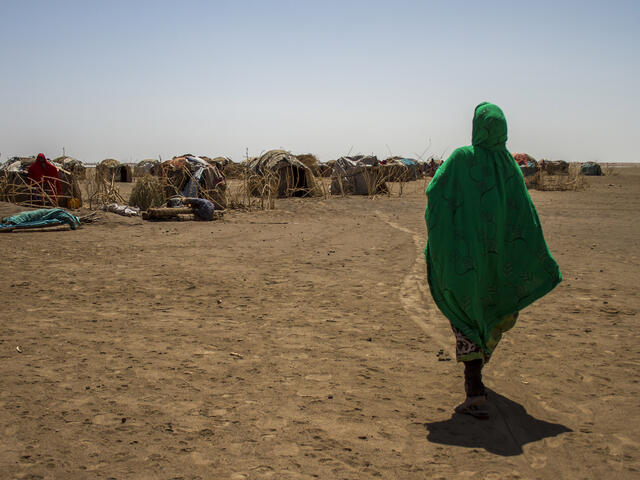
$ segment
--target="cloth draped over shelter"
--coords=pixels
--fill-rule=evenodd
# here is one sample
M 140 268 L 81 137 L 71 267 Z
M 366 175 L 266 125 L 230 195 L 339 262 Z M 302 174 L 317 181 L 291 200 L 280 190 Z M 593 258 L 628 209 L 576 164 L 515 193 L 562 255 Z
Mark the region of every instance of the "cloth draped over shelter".
M 528 177 L 534 175 L 538 172 L 538 163 L 533 156 L 524 153 L 515 153 L 513 155 L 514 159 L 518 165 L 524 177 Z
M 385 176 L 380 167 L 380 163 L 376 156 L 356 156 L 352 157 L 342 157 L 335 161 L 331 175 L 330 193 L 334 195 L 342 194 L 367 195 L 383 194 L 388 192 L 388 188 L 385 180 Z
M 226 179 L 216 165 L 196 156 L 184 155 L 162 163 L 162 174 L 166 182 L 166 197 L 177 195 L 185 197 L 197 197 L 210 199 L 219 209 L 226 209 Z
M 25 206 L 53 206 L 69 208 L 79 208 L 82 204 L 82 195 L 76 173 L 65 169 L 63 165 L 54 161 L 46 160 L 47 167 L 37 166 L 36 157 L 12 157 L 0 166 L 0 199 Z M 28 174 L 31 168 L 31 176 Z
M 420 172 L 417 161 L 412 159 L 400 157 L 391 157 L 380 162 L 382 168 L 384 172 L 386 181 L 401 181 L 399 182 L 413 181 L 418 179 Z

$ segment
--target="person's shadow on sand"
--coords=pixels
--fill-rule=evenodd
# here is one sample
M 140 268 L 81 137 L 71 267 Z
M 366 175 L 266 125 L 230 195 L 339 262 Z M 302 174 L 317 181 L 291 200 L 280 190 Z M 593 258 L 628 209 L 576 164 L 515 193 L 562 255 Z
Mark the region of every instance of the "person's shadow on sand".
M 428 432 L 427 439 L 432 442 L 447 445 L 454 445 L 472 448 L 483 448 L 489 452 L 499 455 L 508 456 L 523 454 L 523 445 L 572 431 L 564 425 L 551 423 L 537 419 L 528 414 L 524 407 L 499 394 L 489 390 L 490 416 L 489 420 L 480 420 L 467 415 L 454 413 L 449 420 L 424 424 Z

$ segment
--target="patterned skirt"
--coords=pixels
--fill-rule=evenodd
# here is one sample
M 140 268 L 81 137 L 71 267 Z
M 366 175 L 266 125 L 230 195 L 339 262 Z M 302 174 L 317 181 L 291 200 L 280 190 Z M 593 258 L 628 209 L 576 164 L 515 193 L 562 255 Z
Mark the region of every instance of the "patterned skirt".
M 490 338 L 487 345 L 491 353 L 487 352 L 483 348 L 467 338 L 459 329 L 452 325 L 452 329 L 456 339 L 456 359 L 459 363 L 478 359 L 482 359 L 485 364 L 490 360 L 491 354 L 495 349 L 500 341 L 503 333 L 511 329 L 515 324 L 519 314 L 517 311 L 516 313 L 506 316 L 491 332 Z

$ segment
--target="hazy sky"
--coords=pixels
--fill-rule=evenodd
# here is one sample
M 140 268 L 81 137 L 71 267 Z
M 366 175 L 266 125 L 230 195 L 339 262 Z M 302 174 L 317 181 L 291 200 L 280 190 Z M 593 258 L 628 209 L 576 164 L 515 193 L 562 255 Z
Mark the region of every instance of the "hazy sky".
M 14 155 L 30 155 L 41 151 L 51 158 L 65 152 L 89 163 L 110 157 L 126 161 L 185 153 L 231 156 L 236 161 L 268 149 L 281 147 L 296 153 L 316 153 L 323 162 L 348 153 L 400 154 L 409 156 L 450 153 L 455 147 L 470 143 L 472 109 L 481 101 L 491 101 L 503 107 L 510 127 L 508 146 L 512 152 L 528 152 L 534 156 L 575 161 L 640 161 L 634 142 L 638 136 L 640 103 L 640 1 L 327 1 L 60 1 L 0 0 L 0 161 Z

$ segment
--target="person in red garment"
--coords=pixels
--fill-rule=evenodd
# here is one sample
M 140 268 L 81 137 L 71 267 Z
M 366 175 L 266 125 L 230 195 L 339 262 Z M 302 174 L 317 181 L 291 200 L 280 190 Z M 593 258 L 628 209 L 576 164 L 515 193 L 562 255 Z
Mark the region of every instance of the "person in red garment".
M 41 187 L 55 205 L 57 205 L 57 197 L 61 192 L 61 186 L 57 168 L 47 160 L 44 154 L 39 153 L 36 160 L 29 168 L 27 173 L 32 185 L 40 185 Z M 46 203 L 46 196 L 39 199 Z

